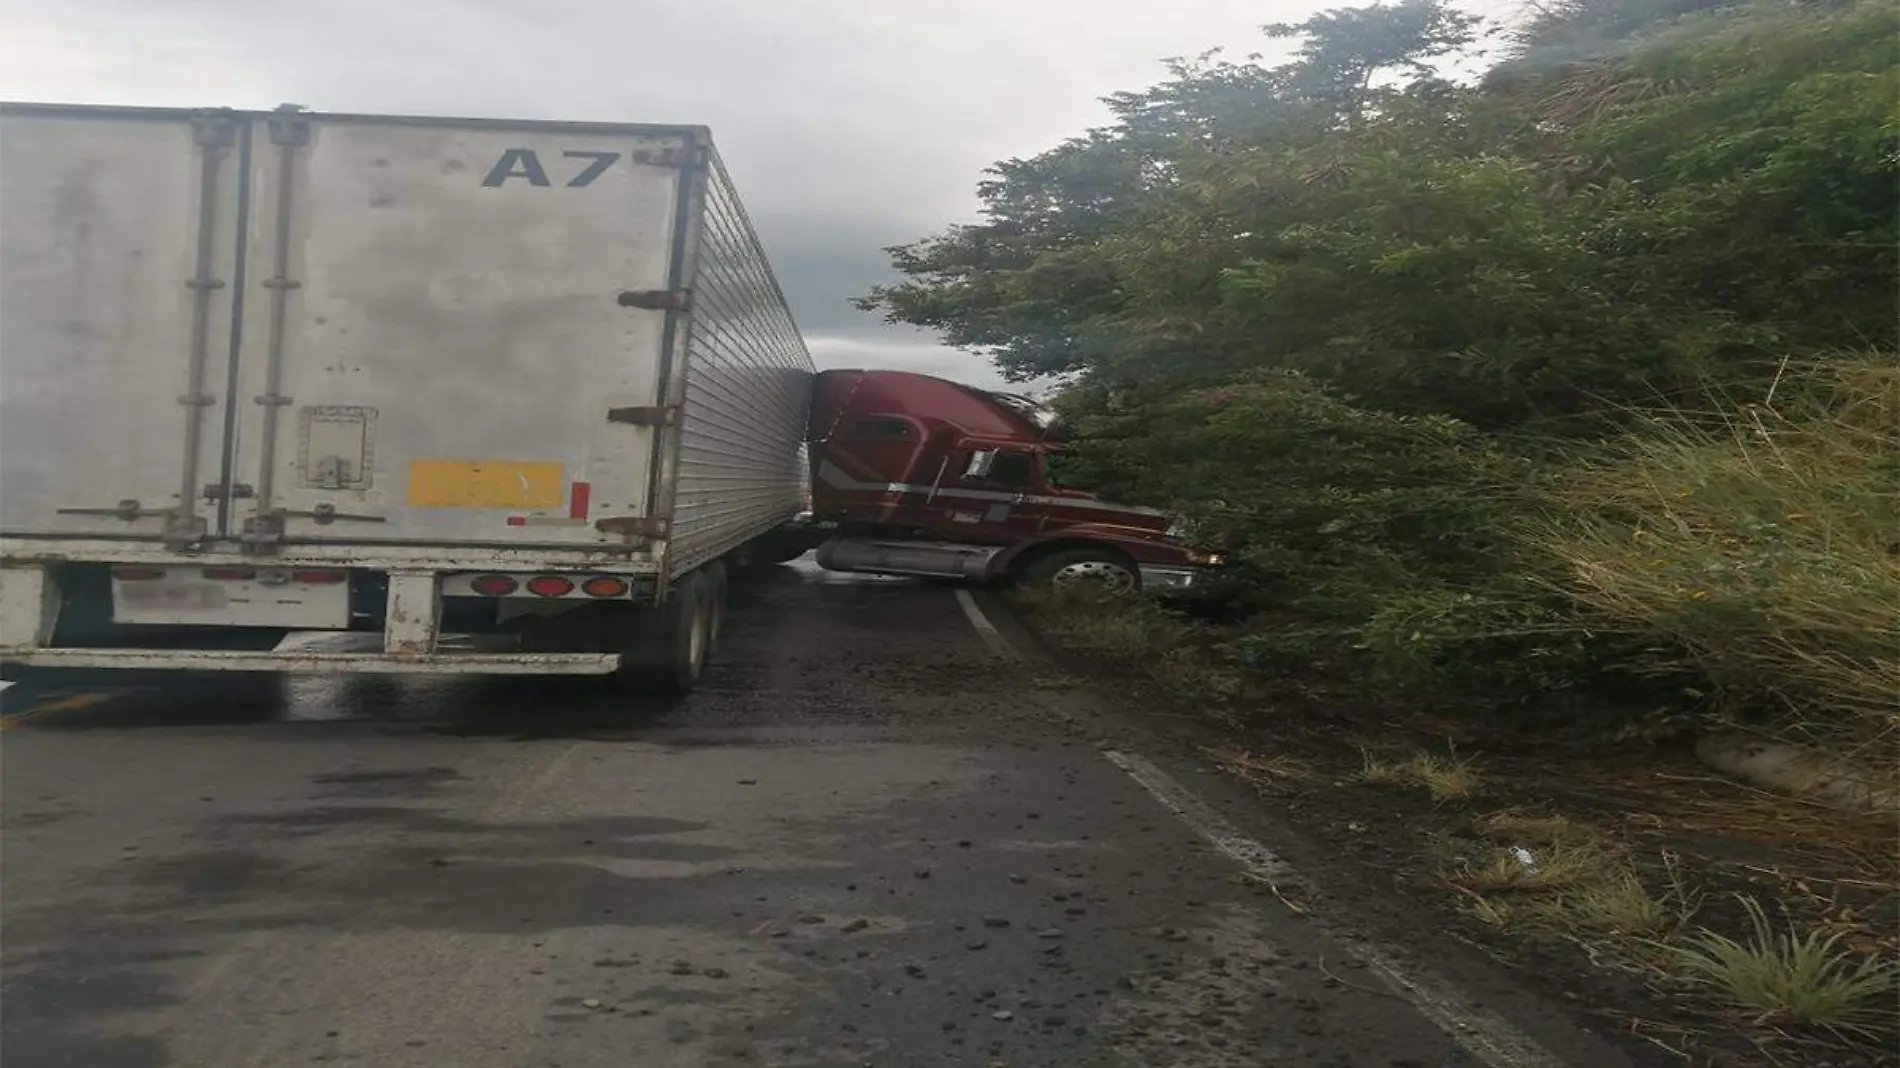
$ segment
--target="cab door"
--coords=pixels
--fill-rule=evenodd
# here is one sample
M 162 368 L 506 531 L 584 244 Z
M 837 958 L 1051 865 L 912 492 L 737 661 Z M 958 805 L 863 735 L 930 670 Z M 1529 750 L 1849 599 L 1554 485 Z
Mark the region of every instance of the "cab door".
M 923 429 L 915 420 L 899 415 L 868 414 L 844 417 L 814 450 L 811 458 L 813 506 L 820 518 L 897 523 L 915 522 L 919 517 L 913 514 L 926 498 L 938 466 L 925 464 L 928 441 Z
M 1044 515 L 1037 505 L 1041 458 L 1036 451 L 1017 442 L 966 441 L 950 455 L 950 469 L 934 504 L 953 534 L 960 530 L 973 540 L 1011 542 L 1039 533 Z

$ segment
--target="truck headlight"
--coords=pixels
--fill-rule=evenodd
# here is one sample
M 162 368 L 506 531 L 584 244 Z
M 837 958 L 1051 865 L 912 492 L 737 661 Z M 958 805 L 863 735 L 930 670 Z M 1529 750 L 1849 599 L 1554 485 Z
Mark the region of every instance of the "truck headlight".
M 1216 552 L 1206 552 L 1195 550 L 1187 550 L 1185 554 L 1187 560 L 1192 564 L 1200 566 L 1216 567 L 1225 564 L 1224 554 Z

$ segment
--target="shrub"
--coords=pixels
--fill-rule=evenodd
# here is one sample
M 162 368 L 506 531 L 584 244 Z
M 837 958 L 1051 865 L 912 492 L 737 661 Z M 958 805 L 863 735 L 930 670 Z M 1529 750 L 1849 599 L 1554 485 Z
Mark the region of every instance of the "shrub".
M 1761 903 L 1743 895 L 1739 899 L 1750 920 L 1751 935 L 1745 943 L 1704 928 L 1688 936 L 1678 945 L 1659 945 L 1667 967 L 1682 978 L 1705 987 L 1730 1004 L 1754 1015 L 1757 1024 L 1807 1024 L 1868 1035 L 1892 1032 L 1895 994 L 1900 991 L 1900 963 L 1859 955 L 1838 947 L 1843 933 L 1796 935 L 1792 930 L 1775 932 Z
M 1294 611 L 1310 623 L 1343 625 L 1347 634 L 1370 616 L 1379 600 L 1426 578 L 1470 584 L 1490 574 L 1501 545 L 1498 526 L 1511 476 L 1507 465 L 1472 428 L 1444 416 L 1407 416 L 1365 409 L 1311 378 L 1288 372 L 1257 372 L 1205 390 L 1159 398 L 1109 391 L 1082 391 L 1068 400 L 1080 440 L 1063 473 L 1120 498 L 1164 502 L 1194 522 L 1198 538 L 1227 548 L 1236 573 L 1276 609 Z
M 1225 594 L 1252 617 L 1225 646 L 1237 662 L 1260 671 L 1304 671 L 1317 662 L 1351 662 L 1358 680 L 1383 692 L 1443 698 L 1471 710 L 1554 718 L 1574 716 L 1578 692 L 1609 685 L 1638 652 L 1624 635 L 1596 635 L 1573 601 L 1526 577 L 1548 559 L 1523 551 L 1513 531 L 1515 516 L 1550 478 L 1544 461 L 1510 454 L 1496 441 L 1449 417 L 1408 415 L 1367 409 L 1310 377 L 1290 372 L 1256 372 L 1215 387 L 1160 399 L 1100 389 L 1079 391 L 1066 400 L 1081 439 L 1062 472 L 1127 498 L 1164 502 L 1193 521 L 1200 539 L 1227 547 L 1232 564 Z

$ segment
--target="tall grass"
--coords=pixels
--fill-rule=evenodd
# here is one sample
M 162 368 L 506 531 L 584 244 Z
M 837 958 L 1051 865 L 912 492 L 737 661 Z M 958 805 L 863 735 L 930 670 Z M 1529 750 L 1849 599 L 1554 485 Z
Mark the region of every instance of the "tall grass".
M 1454 752 L 1444 757 L 1420 750 L 1402 759 L 1387 759 L 1362 749 L 1362 767 L 1359 778 L 1368 784 L 1425 788 L 1436 802 L 1468 800 L 1481 791 L 1484 776 L 1477 762 L 1469 757 L 1460 757 Z
M 1885 739 L 1900 725 L 1900 358 L 1878 354 L 1784 371 L 1766 397 L 1705 413 L 1676 410 L 1636 413 L 1633 432 L 1577 461 L 1553 491 L 1547 517 L 1530 528 L 1532 545 L 1561 564 L 1557 586 L 1604 626 L 1652 637 L 1666 650 L 1657 667 L 1694 669 L 1737 704 L 1776 710 L 1779 728 Z
M 1244 674 L 1200 639 L 1204 631 L 1148 598 L 1119 596 L 1094 589 L 1029 589 L 1018 590 L 1017 601 L 1032 616 L 1045 636 L 1059 646 L 1152 681 L 1184 697 L 1223 700 L 1244 696 L 1248 691 Z

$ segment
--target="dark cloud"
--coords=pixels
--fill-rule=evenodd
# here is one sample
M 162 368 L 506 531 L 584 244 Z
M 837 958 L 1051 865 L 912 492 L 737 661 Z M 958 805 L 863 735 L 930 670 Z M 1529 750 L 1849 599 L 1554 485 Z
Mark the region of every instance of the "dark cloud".
M 878 318 L 853 309 L 849 301 L 892 276 L 883 247 L 918 236 L 902 228 L 903 222 L 874 224 L 846 217 L 794 213 L 761 216 L 755 220 L 783 290 L 796 309 L 800 325 L 808 331 L 833 332 L 861 329 L 877 324 Z

